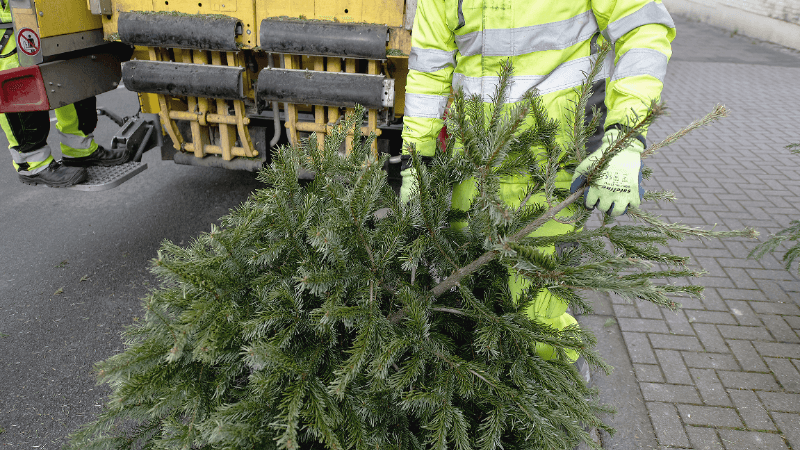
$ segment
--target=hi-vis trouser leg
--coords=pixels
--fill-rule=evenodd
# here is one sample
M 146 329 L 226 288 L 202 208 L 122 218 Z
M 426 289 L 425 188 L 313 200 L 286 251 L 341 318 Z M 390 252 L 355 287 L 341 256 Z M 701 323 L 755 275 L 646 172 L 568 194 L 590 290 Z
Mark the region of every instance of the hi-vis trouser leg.
M 50 128 L 49 115 L 47 111 L 27 112 L 0 114 L 0 125 L 5 133 L 9 143 L 9 149 L 12 156 L 14 166 L 17 171 L 31 176 L 43 170 L 53 161 L 50 147 L 46 144 Z
M 99 147 L 92 137 L 97 124 L 96 97 L 91 97 L 76 103 L 54 109 L 57 120 L 56 127 L 59 133 L 61 141 L 60 147 L 64 158 L 78 158 L 90 155 Z
M 540 292 L 527 311 L 528 316 L 539 322 L 560 330 L 577 323 L 576 319 L 567 313 L 568 304 L 563 300 L 545 289 Z M 501 196 L 507 205 L 516 208 L 521 204 L 521 199 L 525 197 L 529 184 L 523 179 L 501 181 Z M 452 196 L 452 209 L 467 210 L 476 193 L 475 181 L 470 179 L 455 187 Z M 574 230 L 574 226 L 560 223 L 552 220 L 533 232 L 529 236 L 553 236 L 567 233 Z M 513 300 L 518 300 L 524 290 L 529 287 L 529 282 L 512 271 L 510 275 L 508 284 Z M 556 353 L 555 349 L 550 345 L 538 343 L 536 349 L 538 355 L 546 360 L 554 357 Z M 578 358 L 577 352 L 570 349 L 565 349 L 567 356 L 573 361 Z M 532 206 L 543 203 L 543 199 L 534 196 L 527 202 Z M 555 251 L 554 246 L 539 249 L 546 254 L 551 254 Z M 561 212 L 559 216 L 570 217 L 574 211 L 569 209 Z M 455 228 L 466 225 L 453 223 Z

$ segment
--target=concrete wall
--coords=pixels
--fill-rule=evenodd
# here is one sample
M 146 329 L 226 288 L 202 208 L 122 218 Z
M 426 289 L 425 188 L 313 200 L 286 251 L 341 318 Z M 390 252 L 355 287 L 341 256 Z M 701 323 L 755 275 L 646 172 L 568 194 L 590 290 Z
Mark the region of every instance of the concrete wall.
M 708 23 L 759 39 L 769 41 L 800 50 L 800 0 L 663 0 L 664 4 L 671 13 L 680 14 L 699 19 Z

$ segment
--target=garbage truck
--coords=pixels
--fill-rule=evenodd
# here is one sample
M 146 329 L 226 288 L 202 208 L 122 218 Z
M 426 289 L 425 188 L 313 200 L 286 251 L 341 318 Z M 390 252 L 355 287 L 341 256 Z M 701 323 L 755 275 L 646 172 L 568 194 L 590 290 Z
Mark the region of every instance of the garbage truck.
M 17 40 L 20 68 L 0 72 L 0 113 L 52 109 L 121 87 L 137 93 L 141 112 L 133 117 L 117 117 L 112 111 L 100 110 L 121 126 L 110 145 L 130 147 L 135 160 L 85 183 L 85 190 L 99 190 L 113 186 L 144 169 L 140 154 L 152 148 L 160 148 L 162 158 L 183 164 L 256 171 L 269 161 L 270 149 L 283 143 L 295 144 L 311 133 L 316 133 L 321 146 L 327 133 L 359 103 L 367 110 L 361 133 L 377 135 L 373 151 L 399 154 L 405 83 L 416 0 L 9 0 L 13 18 L 13 38 Z

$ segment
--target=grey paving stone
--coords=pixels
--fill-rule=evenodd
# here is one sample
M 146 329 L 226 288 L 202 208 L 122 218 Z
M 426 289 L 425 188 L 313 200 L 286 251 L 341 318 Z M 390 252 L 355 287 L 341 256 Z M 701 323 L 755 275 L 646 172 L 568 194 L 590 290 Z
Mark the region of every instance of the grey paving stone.
M 780 285 L 778 282 L 771 280 L 755 280 L 756 284 L 758 285 L 758 289 L 763 292 L 768 301 L 773 302 L 782 302 L 791 300 L 789 296 Z
M 690 405 L 678 404 L 677 407 L 682 420 L 687 424 L 715 427 L 728 427 L 730 428 L 740 427 L 744 426 L 735 409 L 719 407 Z
M 794 330 L 789 325 L 786 319 L 795 316 L 786 316 L 788 317 L 773 315 L 762 315 L 759 317 L 775 339 L 780 342 L 787 343 L 800 343 L 800 338 Z
M 615 317 L 620 318 L 624 317 L 637 318 L 639 317 L 638 309 L 634 305 L 626 304 L 612 304 Z
M 665 376 L 667 383 L 676 384 L 693 384 L 693 381 L 679 351 L 658 349 L 655 352 L 660 366 Z
M 732 405 L 727 393 L 713 369 L 690 369 L 690 373 L 695 381 L 695 385 L 706 405 L 717 406 L 730 406 Z
M 776 280 L 784 280 L 791 279 L 792 276 L 782 267 L 779 267 L 774 269 L 747 269 L 747 271 L 753 279 Z
M 701 323 L 722 324 L 733 325 L 738 323 L 736 319 L 732 313 L 725 311 L 690 310 L 686 312 L 688 319 L 691 323 Z
M 732 400 L 739 414 L 744 421 L 748 429 L 755 430 L 776 430 L 775 426 L 772 421 L 769 415 L 759 400 L 754 391 L 748 390 L 733 390 L 728 390 L 728 394 Z
M 781 392 L 756 392 L 759 398 L 768 411 L 788 412 L 800 413 L 800 394 L 793 394 Z
M 659 443 L 664 446 L 683 447 L 688 447 L 689 441 L 682 424 L 676 408 L 674 405 L 668 403 L 652 402 L 648 402 L 647 406 L 654 428 Z
M 693 449 L 698 450 L 724 450 L 715 430 L 713 428 L 709 428 L 692 426 L 687 426 L 686 431 Z
M 783 319 L 793 330 L 800 330 L 800 316 L 784 316 Z
M 666 382 L 659 366 L 658 365 L 644 364 L 633 364 L 634 369 L 636 378 L 640 383 L 646 382 L 661 383 Z
M 711 276 L 728 276 L 728 274 L 719 263 L 716 258 L 706 257 L 695 257 L 694 262 Z M 733 258 L 727 257 L 721 259 L 727 260 Z
M 712 311 L 723 311 L 728 312 L 730 308 L 721 294 L 720 290 L 712 288 L 706 288 L 703 293 L 703 297 L 701 301 L 703 305 L 703 308 L 691 308 L 694 309 L 704 309 Z
M 733 430 L 718 430 L 721 439 L 726 450 L 753 450 L 757 449 L 782 450 L 788 449 L 781 435 L 762 432 Z
M 675 334 L 692 335 L 696 334 L 687 318 L 684 310 L 679 310 L 674 312 L 665 310 L 663 313 L 664 318 L 669 328 L 669 332 Z
M 770 391 L 781 390 L 772 374 L 749 372 L 718 371 L 717 373 L 722 383 L 726 388 L 747 389 Z
M 773 373 L 785 391 L 799 393 L 800 391 L 800 375 L 793 364 L 791 360 L 783 358 L 774 358 L 768 357 L 764 359 L 769 368 Z
M 768 332 L 766 328 L 757 326 L 755 327 L 750 326 L 724 325 L 717 325 L 720 334 L 727 339 L 755 340 L 766 341 L 772 341 L 773 339 L 772 335 Z
M 732 354 L 726 354 L 702 352 L 695 352 L 685 351 L 681 353 L 687 366 L 691 368 L 711 369 L 734 370 L 738 370 L 741 368 Z
M 761 314 L 797 315 L 800 315 L 800 309 L 796 304 L 792 303 L 774 302 L 769 302 L 753 301 L 749 304 L 755 312 Z
M 794 343 L 783 343 L 761 342 L 753 342 L 753 344 L 759 353 L 763 356 L 785 357 L 789 358 L 800 359 L 800 344 Z
M 783 413 L 773 413 L 773 416 L 776 423 L 786 439 L 794 449 L 800 449 L 800 415 Z
M 726 303 L 730 311 L 741 325 L 752 326 L 760 326 L 762 324 L 753 310 L 750 305 L 750 302 L 733 300 L 728 300 Z
M 669 330 L 666 324 L 663 320 L 618 317 L 617 321 L 618 321 L 620 328 L 623 332 L 635 332 L 658 333 L 669 333 Z
M 750 290 L 731 288 L 719 288 L 718 291 L 721 297 L 727 300 L 744 300 L 749 301 L 754 300 L 759 301 L 766 301 L 767 299 L 762 291 L 750 289 Z
M 716 325 L 712 324 L 708 324 L 694 323 L 693 327 L 705 350 L 711 352 L 724 353 L 729 351 L 724 339 L 719 332 Z
M 703 403 L 698 395 L 697 390 L 692 386 L 657 383 L 640 382 L 640 386 L 643 396 L 646 401 L 653 401 L 671 403 L 688 403 L 701 404 Z
M 733 282 L 736 288 L 743 289 L 757 289 L 760 287 L 756 283 L 750 276 L 747 270 L 738 268 L 725 267 L 725 271 L 727 275 Z
M 677 350 L 692 350 L 699 351 L 703 348 L 699 340 L 693 336 L 685 336 L 649 333 L 648 336 L 649 336 L 652 347 L 655 348 Z
M 623 332 L 622 334 L 632 362 L 634 363 L 653 364 L 658 364 L 656 358 L 646 334 L 642 333 Z
M 662 314 L 662 307 L 646 301 L 637 301 L 636 303 L 640 316 L 645 319 L 663 319 Z

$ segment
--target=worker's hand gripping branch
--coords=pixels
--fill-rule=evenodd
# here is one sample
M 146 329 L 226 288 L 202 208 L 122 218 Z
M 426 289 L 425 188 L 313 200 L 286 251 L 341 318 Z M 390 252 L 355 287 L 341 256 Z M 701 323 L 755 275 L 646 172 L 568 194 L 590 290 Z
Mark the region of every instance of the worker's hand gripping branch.
M 612 127 L 605 132 L 601 146 L 582 161 L 576 168 L 572 178 L 571 190 L 572 194 L 582 187 L 587 186 L 583 204 L 590 209 L 596 208 L 613 217 L 625 214 L 629 207 L 638 207 L 644 194 L 642 183 L 642 155 L 646 149 L 642 133 L 654 120 L 664 112 L 665 108 L 662 104 L 653 102 L 647 115 L 632 127 Z
M 628 145 L 622 144 L 618 145 L 618 149 L 613 156 L 607 157 L 609 152 L 620 139 L 621 130 L 611 129 L 604 134 L 603 143 L 599 149 L 588 156 L 579 164 L 574 173 L 571 188 L 571 193 L 585 185 L 589 176 L 595 174 L 592 178 L 596 181 L 590 184 L 584 198 L 584 203 L 587 208 L 596 208 L 612 216 L 618 216 L 624 214 L 630 206 L 639 207 L 644 191 L 642 184 L 642 172 L 641 155 L 645 148 L 643 143 L 637 139 L 629 140 Z M 598 172 L 598 164 L 606 156 L 607 161 L 604 170 Z

